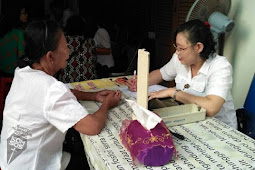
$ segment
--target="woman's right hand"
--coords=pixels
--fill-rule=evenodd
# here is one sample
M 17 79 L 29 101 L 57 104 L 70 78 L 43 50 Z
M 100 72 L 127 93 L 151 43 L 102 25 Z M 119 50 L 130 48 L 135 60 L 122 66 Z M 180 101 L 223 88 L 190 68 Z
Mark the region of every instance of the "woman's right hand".
M 118 89 L 117 91 L 109 93 L 105 96 L 105 98 L 103 102 L 103 104 L 107 104 L 109 108 L 111 108 L 117 106 L 121 98 L 121 93 Z
M 137 79 L 135 78 L 131 78 L 126 81 L 126 85 L 127 85 L 129 90 L 135 92 L 137 91 Z
M 115 91 L 111 90 L 101 90 L 103 91 L 98 91 L 96 94 L 96 101 L 103 103 L 103 102 L 107 96 L 111 93 L 115 93 Z

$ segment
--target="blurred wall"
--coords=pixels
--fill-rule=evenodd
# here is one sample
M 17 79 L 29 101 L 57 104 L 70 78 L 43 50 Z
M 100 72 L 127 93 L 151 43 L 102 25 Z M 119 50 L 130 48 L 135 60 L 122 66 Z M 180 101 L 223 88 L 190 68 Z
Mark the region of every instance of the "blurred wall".
M 255 71 L 255 51 L 254 53 L 255 45 L 255 24 L 254 20 L 255 12 L 254 8 L 255 6 L 255 0 L 247 0 L 243 1 L 237 0 L 232 0 L 232 5 L 231 10 L 228 16 L 235 21 L 235 26 L 231 33 L 227 34 L 225 40 L 224 55 L 228 58 L 231 63 L 233 67 L 233 87 L 232 91 L 235 107 L 236 109 L 243 106 Z

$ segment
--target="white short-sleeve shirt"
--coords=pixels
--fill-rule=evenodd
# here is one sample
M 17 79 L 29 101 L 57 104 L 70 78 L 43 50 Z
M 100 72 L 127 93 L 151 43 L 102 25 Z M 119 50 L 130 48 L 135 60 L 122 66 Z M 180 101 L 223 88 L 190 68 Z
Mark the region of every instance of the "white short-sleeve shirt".
M 94 39 L 96 46 L 102 48 L 111 48 L 111 42 L 109 33 L 103 28 L 99 28 L 95 34 Z M 114 66 L 114 60 L 112 55 L 111 53 L 108 55 L 99 55 L 98 53 L 97 58 L 97 62 L 101 64 L 103 67 L 103 65 L 107 65 L 109 68 Z
M 216 95 L 222 97 L 225 101 L 221 110 L 213 117 L 215 117 L 232 127 L 237 128 L 237 123 L 236 114 L 231 93 L 232 83 L 232 66 L 225 57 L 221 56 L 215 54 L 211 56 L 206 60 L 196 76 L 192 78 L 191 69 L 180 62 L 178 58 L 177 54 L 174 54 L 171 60 L 165 65 L 160 69 L 161 74 L 163 79 L 167 81 L 175 80 L 176 88 L 193 95 L 200 96 L 204 97 L 208 95 Z
M 61 165 L 62 147 L 66 132 L 70 127 L 74 126 L 77 122 L 88 114 L 87 110 L 80 104 L 70 90 L 62 82 L 58 81 L 53 77 L 42 71 L 34 70 L 28 66 L 21 69 L 17 67 L 10 91 L 6 99 L 6 101 L 4 113 L 3 126 L 0 143 L 0 167 L 3 169 L 12 169 L 27 170 L 32 169 L 36 170 L 45 169 L 60 169 Z

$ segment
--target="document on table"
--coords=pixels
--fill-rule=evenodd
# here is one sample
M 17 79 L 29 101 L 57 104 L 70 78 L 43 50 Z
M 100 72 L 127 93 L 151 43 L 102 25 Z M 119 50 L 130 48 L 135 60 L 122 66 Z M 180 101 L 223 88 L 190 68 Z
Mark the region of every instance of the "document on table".
M 128 90 L 127 86 L 122 86 L 124 87 L 119 87 L 120 91 L 123 93 L 129 95 L 127 96 L 131 96 L 135 98 L 137 97 L 137 92 L 132 92 Z M 167 87 L 160 85 L 151 85 L 153 86 L 149 86 L 148 91 L 148 93 L 161 90 L 164 89 L 168 88 Z

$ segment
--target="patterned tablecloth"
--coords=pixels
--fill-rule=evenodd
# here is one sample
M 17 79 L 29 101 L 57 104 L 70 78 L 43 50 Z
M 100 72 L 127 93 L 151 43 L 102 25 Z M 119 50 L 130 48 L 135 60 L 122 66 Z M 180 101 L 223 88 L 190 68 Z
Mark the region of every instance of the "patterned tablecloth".
M 185 139 L 181 140 L 173 136 L 174 143 L 177 150 L 178 158 L 174 156 L 170 162 L 164 166 L 156 167 L 147 166 L 140 164 L 135 165 L 132 163 L 132 159 L 129 153 L 122 144 L 119 137 L 120 127 L 124 119 L 131 119 L 132 110 L 125 100 L 125 98 L 130 99 L 135 99 L 124 93 L 123 92 L 121 101 L 119 105 L 109 111 L 107 118 L 106 125 L 99 135 L 89 136 L 81 134 L 84 145 L 84 147 L 91 169 L 101 170 L 144 169 L 156 169 L 161 170 L 176 169 L 180 170 L 195 169 L 210 169 L 214 170 L 219 169 L 231 170 L 236 169 L 255 169 L 255 140 L 236 130 L 216 119 L 207 117 L 204 121 L 170 127 L 171 131 L 179 133 L 183 135 Z M 95 102 L 81 101 L 81 104 L 91 113 L 98 109 L 101 103 Z

